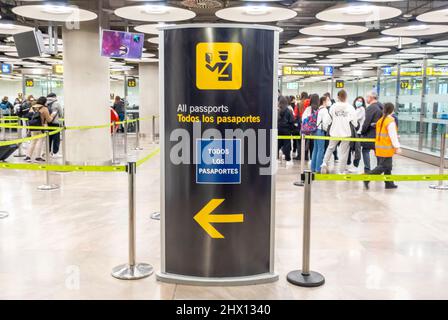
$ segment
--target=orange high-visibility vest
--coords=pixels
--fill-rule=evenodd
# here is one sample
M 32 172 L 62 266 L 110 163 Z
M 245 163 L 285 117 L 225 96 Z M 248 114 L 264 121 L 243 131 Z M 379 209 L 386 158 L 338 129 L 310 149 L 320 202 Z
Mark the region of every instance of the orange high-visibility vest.
M 395 152 L 395 149 L 393 145 L 389 135 L 388 128 L 389 124 L 396 120 L 391 116 L 387 116 L 385 119 L 384 116 L 376 123 L 376 137 L 375 146 L 376 156 L 379 157 L 389 158 L 394 156 Z

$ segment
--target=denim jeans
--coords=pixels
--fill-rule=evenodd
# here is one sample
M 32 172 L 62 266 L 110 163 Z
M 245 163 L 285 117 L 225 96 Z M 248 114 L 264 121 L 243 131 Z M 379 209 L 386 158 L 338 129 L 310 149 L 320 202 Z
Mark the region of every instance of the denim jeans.
M 325 140 L 313 140 L 314 142 L 314 146 L 312 156 L 311 167 L 311 171 L 314 172 L 320 172 L 323 161 L 325 150 Z M 323 130 L 319 129 L 318 129 L 315 134 L 317 136 L 325 136 L 325 132 Z
M 371 149 L 370 149 L 363 147 L 362 150 L 362 156 L 364 163 L 364 172 L 367 173 L 371 170 L 370 153 Z

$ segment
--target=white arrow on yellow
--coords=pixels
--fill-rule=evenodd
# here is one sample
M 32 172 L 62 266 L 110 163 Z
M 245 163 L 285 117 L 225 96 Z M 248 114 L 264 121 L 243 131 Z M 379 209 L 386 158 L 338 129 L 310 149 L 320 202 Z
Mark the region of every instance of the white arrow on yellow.
M 207 233 L 211 238 L 218 239 L 223 239 L 224 237 L 216 228 L 211 225 L 213 223 L 244 223 L 244 214 L 216 214 L 212 215 L 211 213 L 225 201 L 225 199 L 213 199 L 195 215 L 194 219 Z

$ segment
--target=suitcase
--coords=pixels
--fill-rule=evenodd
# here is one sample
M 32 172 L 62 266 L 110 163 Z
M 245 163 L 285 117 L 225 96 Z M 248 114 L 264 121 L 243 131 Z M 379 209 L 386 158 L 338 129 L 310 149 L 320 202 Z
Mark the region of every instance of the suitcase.
M 16 144 L 12 145 L 4 146 L 0 146 L 0 162 L 6 161 L 18 148 L 19 146 Z

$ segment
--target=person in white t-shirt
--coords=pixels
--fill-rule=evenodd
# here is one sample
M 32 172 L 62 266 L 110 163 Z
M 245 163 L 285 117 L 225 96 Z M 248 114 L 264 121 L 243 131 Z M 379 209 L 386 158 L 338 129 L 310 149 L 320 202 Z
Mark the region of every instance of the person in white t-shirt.
M 329 130 L 330 137 L 344 138 L 348 138 L 352 137 L 352 131 L 351 124 L 355 129 L 358 125 L 355 109 L 351 104 L 347 103 L 347 93 L 344 89 L 338 92 L 338 101 L 330 107 L 329 113 L 332 120 L 330 129 Z M 321 174 L 327 174 L 329 170 L 328 166 L 331 156 L 339 143 L 340 141 L 340 173 L 345 173 L 348 157 L 350 150 L 350 141 L 331 140 L 324 157 L 323 163 L 321 167 Z

